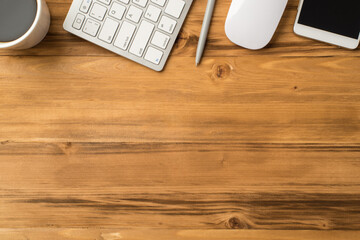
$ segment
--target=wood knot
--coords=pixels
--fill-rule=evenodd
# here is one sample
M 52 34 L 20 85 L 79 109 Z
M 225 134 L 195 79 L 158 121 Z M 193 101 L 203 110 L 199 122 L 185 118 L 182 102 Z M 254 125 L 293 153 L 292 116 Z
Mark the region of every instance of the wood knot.
M 65 142 L 67 143 L 62 143 L 58 144 L 59 147 L 64 154 L 69 155 L 74 151 L 74 148 L 72 143 L 70 142 Z
M 239 218 L 235 217 L 232 217 L 227 221 L 226 226 L 227 228 L 234 229 L 249 229 L 250 227 L 245 221 L 241 221 Z
M 225 63 L 226 64 L 216 64 L 213 66 L 212 73 L 212 79 L 215 80 L 223 80 L 229 77 L 231 72 L 231 66 L 229 64 Z
M 196 37 L 194 36 L 189 35 L 188 33 L 182 30 L 179 34 L 174 46 L 174 50 L 177 51 L 183 51 L 185 47 L 189 44 L 194 45 L 196 45 Z M 190 43 L 195 42 L 192 44 Z
M 71 142 L 67 142 L 65 145 L 65 148 L 68 149 L 72 147 L 72 143 Z
M 319 228 L 323 230 L 327 230 L 331 229 L 330 223 L 326 221 L 321 221 L 319 224 Z

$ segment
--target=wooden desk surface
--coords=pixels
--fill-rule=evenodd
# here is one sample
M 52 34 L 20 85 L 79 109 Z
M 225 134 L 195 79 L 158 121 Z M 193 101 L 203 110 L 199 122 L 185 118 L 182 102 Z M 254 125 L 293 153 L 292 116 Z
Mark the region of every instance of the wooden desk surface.
M 224 35 L 224 22 L 231 0 L 218 0 L 204 60 L 199 68 L 195 68 L 195 51 L 206 4 L 206 0 L 196 0 L 164 72 L 158 73 L 136 64 L 65 32 L 61 26 L 70 6 L 71 0 L 47 0 L 53 17 L 49 34 L 43 42 L 35 48 L 24 51 L 0 51 L 0 239 L 5 240 L 63 239 L 72 240 L 88 239 L 105 240 L 128 239 L 198 239 L 277 240 L 360 239 L 360 52 L 346 50 L 295 36 L 292 29 L 297 9 L 297 0 L 290 0 L 278 32 L 269 48 L 259 51 L 249 51 L 231 44 Z

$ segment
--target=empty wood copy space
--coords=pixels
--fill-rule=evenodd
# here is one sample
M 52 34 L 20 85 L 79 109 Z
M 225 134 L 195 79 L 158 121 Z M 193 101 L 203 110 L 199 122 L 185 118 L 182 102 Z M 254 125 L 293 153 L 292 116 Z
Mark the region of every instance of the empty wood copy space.
M 234 45 L 225 37 L 224 24 L 231 0 L 217 1 L 205 55 L 200 66 L 195 68 L 195 53 L 206 4 L 206 0 L 195 0 L 184 26 L 164 71 L 157 73 L 65 32 L 61 27 L 72 0 L 47 0 L 52 16 L 50 32 L 42 43 L 34 48 L 22 51 L 0 50 L 0 240 L 64 239 L 69 240 L 165 239 L 174 240 L 206 239 L 257 240 L 335 240 L 339 239 L 356 240 L 360 237 L 360 52 L 342 49 L 296 36 L 292 30 L 297 10 L 298 0 L 290 0 L 276 35 L 268 47 L 260 51 L 249 51 Z

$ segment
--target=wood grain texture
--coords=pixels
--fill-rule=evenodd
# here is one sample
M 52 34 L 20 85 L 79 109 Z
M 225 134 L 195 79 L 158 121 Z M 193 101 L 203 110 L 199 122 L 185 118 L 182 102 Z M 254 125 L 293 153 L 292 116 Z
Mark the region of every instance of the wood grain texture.
M 143 229 L 141 228 L 136 230 L 118 229 L 32 229 L 0 229 L 0 236 L 2 240 L 46 240 L 48 239 L 57 240 L 139 240 L 145 239 L 152 240 L 161 240 L 165 239 L 182 240 L 194 240 L 207 239 L 212 240 L 216 239 L 231 240 L 246 240 L 250 239 L 255 240 L 276 240 L 280 239 L 287 240 L 313 240 L 324 239 L 333 240 L 338 239 L 357 240 L 360 233 L 359 231 L 295 231 L 295 235 L 293 231 L 281 231 L 253 230 L 249 231 L 245 230 L 233 230 L 231 231 L 225 230 L 155 230 Z
M 171 64 L 178 59 L 172 58 L 166 71 L 160 75 L 152 70 L 133 68 L 129 62 L 125 65 L 119 62 L 118 57 L 105 58 L 89 57 L 26 57 L 22 59 L 11 57 L 3 57 L 0 64 L 7 67 L 2 69 L 0 92 L 2 99 L 0 113 L 1 141 L 54 141 L 117 142 L 205 142 L 209 141 L 294 142 L 339 142 L 356 143 L 360 142 L 359 126 L 359 62 L 357 58 L 303 58 L 287 59 L 268 56 L 264 57 L 249 57 L 206 59 L 197 71 L 191 58 L 185 58 L 176 64 Z M 22 75 L 17 72 L 27 73 Z
M 5 227 L 115 227 L 197 228 L 208 229 L 223 228 L 269 229 L 359 229 L 360 225 L 360 165 L 358 159 L 360 146 L 293 144 L 160 144 L 86 143 L 49 144 L 37 143 L 4 143 L 0 154 L 2 161 L 0 226 Z M 21 218 L 13 217 L 20 214 Z
M 350 51 L 295 36 L 292 30 L 298 1 L 290 0 L 279 29 L 268 48 L 258 51 L 249 51 L 233 45 L 225 36 L 223 26 L 231 0 L 218 0 L 205 54 L 201 66 L 195 67 L 195 53 L 206 1 L 195 0 L 164 72 L 156 73 L 63 31 L 62 24 L 72 0 L 47 0 L 52 14 L 52 23 L 48 36 L 35 48 L 22 51 L 0 50 L 0 240 L 83 239 L 109 240 L 120 239 L 250 239 L 256 240 L 358 239 L 360 226 L 360 55 L 358 50 Z

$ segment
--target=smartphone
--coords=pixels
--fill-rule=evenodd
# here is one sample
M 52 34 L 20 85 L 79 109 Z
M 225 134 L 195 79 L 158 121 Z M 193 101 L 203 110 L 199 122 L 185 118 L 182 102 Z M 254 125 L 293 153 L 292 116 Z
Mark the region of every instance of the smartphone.
M 360 0 L 300 0 L 296 21 L 294 27 L 294 32 L 298 35 L 325 42 L 335 45 L 350 49 L 355 49 L 358 47 L 360 38 Z

